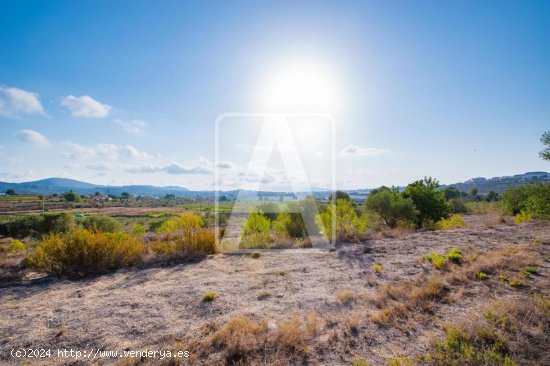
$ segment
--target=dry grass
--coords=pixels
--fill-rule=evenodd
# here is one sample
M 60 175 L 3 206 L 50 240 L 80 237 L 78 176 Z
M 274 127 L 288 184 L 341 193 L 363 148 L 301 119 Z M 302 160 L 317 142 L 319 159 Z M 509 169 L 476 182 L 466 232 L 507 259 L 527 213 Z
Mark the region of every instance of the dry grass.
M 358 297 L 359 297 L 357 293 L 349 290 L 344 290 L 336 293 L 336 298 L 339 303 L 346 304 L 346 305 L 351 303 L 358 299 Z
M 267 331 L 267 322 L 263 321 L 258 322 L 242 315 L 231 319 L 212 336 L 211 343 L 216 351 L 224 348 L 226 361 L 230 363 L 242 362 L 260 349 L 264 342 Z

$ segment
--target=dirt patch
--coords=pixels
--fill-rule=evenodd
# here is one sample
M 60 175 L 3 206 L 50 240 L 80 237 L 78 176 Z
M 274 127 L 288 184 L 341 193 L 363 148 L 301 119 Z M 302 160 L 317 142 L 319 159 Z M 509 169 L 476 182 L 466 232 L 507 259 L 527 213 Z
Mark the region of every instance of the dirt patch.
M 0 289 L 0 359 L 7 364 L 19 364 L 17 360 L 9 358 L 10 349 L 24 347 L 122 350 L 127 349 L 165 349 L 179 340 L 201 338 L 206 329 L 215 329 L 241 314 L 267 323 L 268 328 L 287 320 L 295 313 L 306 318 L 314 308 L 323 320 L 323 329 L 314 344 L 326 344 L 324 351 L 310 348 L 307 359 L 314 364 L 350 364 L 356 356 L 375 364 L 384 364 L 389 357 L 421 355 L 428 347 L 433 337 L 442 336 L 445 322 L 466 319 L 491 300 L 530 295 L 535 292 L 548 296 L 550 263 L 548 255 L 550 224 L 534 222 L 516 226 L 492 223 L 488 225 L 481 216 L 466 216 L 467 228 L 444 231 L 411 233 L 392 238 L 371 240 L 357 244 L 341 244 L 335 252 L 318 251 L 314 249 L 264 253 L 257 258 L 247 255 L 214 255 L 198 263 L 162 268 L 130 269 L 93 279 L 78 281 L 50 280 Z M 354 316 L 364 319 L 379 310 L 372 300 L 381 286 L 401 283 L 439 273 L 432 265 L 421 260 L 424 254 L 435 252 L 443 254 L 455 246 L 467 255 L 523 245 L 537 253 L 539 274 L 529 277 L 529 287 L 522 289 L 475 280 L 460 292 L 453 290 L 454 301 L 439 303 L 432 313 L 414 319 L 406 317 L 391 326 L 369 322 L 353 331 Z M 338 317 L 339 326 L 351 330 L 348 337 L 331 344 L 331 316 Z M 223 359 L 214 354 L 199 362 L 205 364 L 224 363 Z M 53 358 L 40 364 L 73 364 L 74 360 Z M 217 295 L 213 301 L 205 302 L 203 297 L 206 291 L 214 291 Z M 373 270 L 374 263 L 381 265 L 383 270 Z M 105 364 L 119 361 L 104 359 L 100 363 Z M 348 317 L 346 323 L 341 319 L 345 313 Z

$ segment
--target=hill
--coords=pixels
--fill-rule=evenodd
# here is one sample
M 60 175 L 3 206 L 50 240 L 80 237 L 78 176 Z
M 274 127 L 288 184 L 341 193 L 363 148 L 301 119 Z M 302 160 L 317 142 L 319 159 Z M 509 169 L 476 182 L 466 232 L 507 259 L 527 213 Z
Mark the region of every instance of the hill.
M 128 185 L 123 186 L 105 185 L 99 185 L 66 178 L 50 178 L 35 181 L 16 183 L 0 182 L 0 192 L 4 193 L 7 189 L 12 189 L 21 194 L 51 194 L 72 191 L 81 194 L 90 194 L 97 193 L 119 195 L 123 192 L 127 192 L 135 196 L 147 196 L 152 197 L 170 194 L 180 197 L 198 197 L 210 199 L 214 197 L 214 191 L 191 191 L 186 188 L 177 186 Z M 453 186 L 460 190 L 467 192 L 476 187 L 481 195 L 492 191 L 503 193 L 508 187 L 532 183 L 550 183 L 550 173 L 544 172 L 527 172 L 527 173 L 510 176 L 487 178 L 478 177 L 462 182 L 445 185 Z M 263 192 L 260 196 L 257 192 L 246 190 L 233 190 L 220 193 L 234 199 L 240 193 L 242 199 L 255 199 L 259 196 L 275 199 L 284 194 L 284 192 Z M 359 189 L 357 190 L 346 190 L 352 198 L 358 200 L 364 200 L 371 189 Z M 317 199 L 326 199 L 329 193 L 326 189 L 312 192 Z M 307 193 L 297 194 L 298 198 L 303 198 Z
M 470 179 L 464 182 L 450 184 L 447 186 L 452 186 L 463 191 L 468 192 L 473 188 L 477 188 L 480 194 L 485 194 L 490 191 L 494 191 L 500 193 L 504 192 L 508 187 L 536 183 L 550 183 L 550 173 L 544 172 L 527 172 L 527 173 L 510 176 L 497 177 L 489 178 L 490 179 L 479 177 Z

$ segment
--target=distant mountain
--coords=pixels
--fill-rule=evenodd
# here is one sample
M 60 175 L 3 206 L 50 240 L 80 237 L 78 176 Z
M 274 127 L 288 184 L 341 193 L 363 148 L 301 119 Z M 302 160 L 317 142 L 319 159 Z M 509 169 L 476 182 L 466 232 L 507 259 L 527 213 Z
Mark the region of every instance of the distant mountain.
M 0 182 L 0 192 L 4 193 L 8 189 L 14 189 L 17 193 L 24 194 L 45 194 L 64 193 L 72 190 L 79 194 L 92 194 L 96 192 L 107 194 L 119 195 L 124 191 L 136 196 L 163 196 L 167 194 L 173 194 L 177 196 L 189 196 L 191 193 L 187 188 L 174 186 L 160 187 L 148 185 L 135 185 L 119 186 L 97 185 L 76 180 L 63 178 L 49 178 L 42 180 L 18 183 L 14 183 Z
M 90 194 L 97 193 L 119 195 L 123 192 L 127 192 L 135 196 L 146 196 L 153 197 L 171 194 L 180 197 L 196 197 L 212 199 L 215 195 L 215 191 L 191 191 L 184 187 L 172 186 L 132 185 L 120 186 L 98 185 L 71 179 L 61 178 L 50 178 L 36 181 L 17 183 L 0 182 L 0 193 L 4 193 L 8 189 L 12 189 L 21 194 L 46 194 L 63 193 L 71 191 L 81 194 Z M 468 192 L 474 187 L 478 189 L 479 194 L 485 194 L 492 190 L 501 193 L 505 191 L 508 187 L 532 183 L 550 183 L 550 173 L 544 172 L 529 172 L 511 176 L 488 178 L 475 178 L 462 182 L 446 185 L 455 187 L 460 190 Z M 246 190 L 233 190 L 219 193 L 233 200 L 240 194 L 241 199 L 256 199 L 261 195 L 269 199 L 276 199 L 282 196 L 285 192 L 269 192 L 264 190 L 259 196 L 258 192 Z M 364 200 L 371 189 L 346 190 L 354 200 Z M 315 197 L 321 199 L 326 199 L 329 194 L 329 190 L 320 190 L 312 192 Z M 297 192 L 296 197 L 301 198 L 306 196 L 307 192 Z
M 508 188 L 512 186 L 516 186 L 533 183 L 550 183 L 550 173 L 544 172 L 527 172 L 527 173 L 510 176 L 497 177 L 489 178 L 489 179 L 480 177 L 470 179 L 464 182 L 457 183 L 446 185 L 451 186 L 463 191 L 468 192 L 473 188 L 477 188 L 480 195 L 481 194 L 485 194 L 490 191 L 494 191 L 500 193 L 504 192 Z

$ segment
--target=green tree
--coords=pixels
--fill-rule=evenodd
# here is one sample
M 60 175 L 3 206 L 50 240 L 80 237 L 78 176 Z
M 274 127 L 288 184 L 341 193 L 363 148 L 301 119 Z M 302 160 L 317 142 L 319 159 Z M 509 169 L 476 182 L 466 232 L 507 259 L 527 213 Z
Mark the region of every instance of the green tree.
M 98 231 L 103 232 L 117 232 L 121 230 L 121 224 L 117 220 L 112 217 L 108 216 L 86 216 L 81 222 L 83 227 L 88 230 L 96 232 Z
M 327 209 L 316 218 L 318 226 L 322 228 L 323 232 L 326 237 L 331 237 L 333 232 L 333 216 L 335 219 L 335 232 L 337 240 L 354 239 L 368 228 L 368 224 L 367 219 L 365 215 L 358 215 L 350 200 L 342 199 L 337 199 L 336 204 L 332 203 L 328 205 Z
M 16 191 L 13 189 L 7 189 L 5 193 L 6 193 L 6 195 L 12 196 L 16 195 Z
M 502 195 L 501 203 L 502 207 L 505 211 L 514 215 L 524 212 L 534 217 L 547 219 L 550 218 L 550 184 L 530 184 L 532 185 L 527 185 L 511 187 Z
M 336 191 L 331 193 L 329 197 L 329 201 L 331 202 L 336 201 L 340 199 L 351 201 L 351 198 L 348 193 L 343 191 L 338 190 Z
M 252 212 L 249 216 L 244 226 L 244 230 L 243 235 L 257 234 L 268 234 L 270 229 L 271 224 L 269 219 L 262 214 L 257 212 Z
M 122 192 L 121 194 L 121 198 L 126 200 L 130 198 L 131 197 L 130 193 L 126 192 Z
M 450 186 L 451 187 L 447 187 L 443 190 L 445 198 L 447 201 L 453 199 L 459 198 L 461 197 L 461 193 L 456 187 Z
M 416 222 L 418 228 L 423 227 L 428 221 L 436 222 L 443 218 L 447 218 L 449 209 L 446 203 L 443 191 L 438 191 L 439 183 L 436 179 L 429 177 L 425 177 L 424 179 L 416 181 L 408 185 L 403 193 L 403 197 L 410 198 L 413 202 L 415 207 L 418 211 Z
M 494 202 L 499 200 L 500 196 L 497 192 L 491 190 L 487 195 L 488 196 L 486 198 L 488 202 Z
M 385 188 L 387 189 L 377 189 L 374 193 L 370 193 L 365 202 L 365 206 L 370 210 L 378 214 L 383 220 L 388 227 L 393 228 L 397 225 L 398 221 L 415 221 L 418 214 L 411 199 L 402 197 L 400 193 L 396 190 L 392 190 Z
M 72 191 L 69 191 L 63 195 L 65 200 L 69 202 L 79 202 L 81 201 L 81 197 L 77 194 Z
M 545 145 L 545 147 L 539 154 L 540 157 L 545 160 L 550 160 L 550 131 L 547 131 L 543 133 L 543 134 L 540 141 Z

